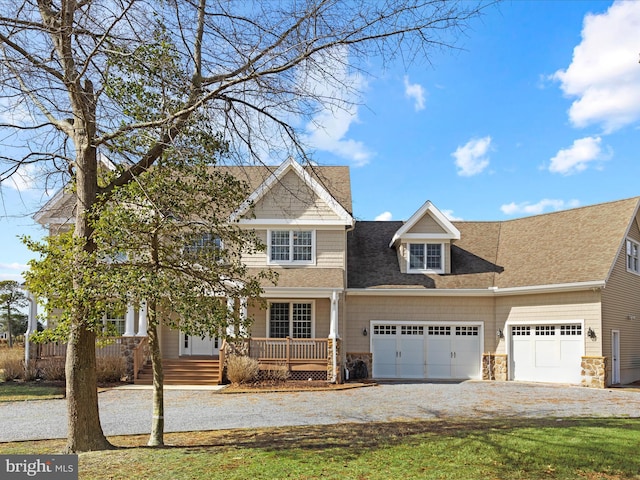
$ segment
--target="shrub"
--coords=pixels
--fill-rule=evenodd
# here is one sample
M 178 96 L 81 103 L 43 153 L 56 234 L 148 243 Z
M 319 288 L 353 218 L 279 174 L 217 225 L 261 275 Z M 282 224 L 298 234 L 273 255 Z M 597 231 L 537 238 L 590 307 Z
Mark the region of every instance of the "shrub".
M 119 356 L 109 356 L 105 357 L 98 357 L 97 360 L 96 370 L 98 383 L 112 383 L 121 381 L 122 377 L 126 375 L 126 371 L 124 358 Z
M 0 371 L 2 372 L 0 375 L 5 381 L 9 381 L 22 378 L 24 373 L 24 350 L 21 348 L 0 348 Z
M 288 380 L 290 377 L 290 372 L 286 366 L 287 365 L 273 365 L 266 370 L 262 372 L 262 375 L 265 380 L 280 382 Z
M 23 361 L 24 368 L 23 375 L 23 379 L 28 382 L 36 380 L 39 376 L 39 371 L 35 360 L 31 359 L 25 365 Z
M 43 380 L 48 381 L 65 381 L 65 360 L 60 358 L 48 358 L 50 359 L 41 360 L 39 364 L 40 374 Z
M 232 355 L 227 358 L 227 377 L 231 383 L 238 384 L 249 383 L 254 381 L 258 378 L 259 372 L 259 365 L 258 361 L 249 357 L 245 356 Z

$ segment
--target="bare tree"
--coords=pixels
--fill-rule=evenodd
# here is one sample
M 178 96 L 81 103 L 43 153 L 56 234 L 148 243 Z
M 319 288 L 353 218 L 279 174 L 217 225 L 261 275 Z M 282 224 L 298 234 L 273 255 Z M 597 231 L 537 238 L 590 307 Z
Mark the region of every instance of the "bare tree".
M 74 232 L 86 254 L 94 250 L 89 212 L 96 206 L 97 198 L 106 198 L 115 187 L 124 185 L 150 167 L 181 134 L 195 114 L 208 118 L 216 130 L 232 141 L 232 149 L 240 158 L 257 160 L 293 152 L 305 157 L 304 135 L 299 126 L 313 120 L 318 112 L 349 108 L 358 87 L 352 74 L 365 75 L 374 56 L 384 61 L 428 59 L 434 49 L 450 47 L 469 20 L 478 15 L 487 2 L 443 0 L 345 1 L 337 0 L 280 1 L 168 0 L 161 2 L 146 0 L 0 0 L 0 120 L 2 149 L 0 182 L 25 166 L 38 163 L 48 172 L 70 176 L 77 196 Z M 76 295 L 71 303 L 72 314 L 67 362 L 68 452 L 109 448 L 100 426 L 97 403 L 94 342 L 90 298 L 85 297 L 81 261 L 73 272 Z M 118 66 L 139 62 L 142 75 L 163 77 L 162 68 L 143 69 L 148 46 L 163 42 L 157 31 L 169 32 L 181 70 L 170 79 L 163 78 L 159 85 L 170 84 L 173 94 L 166 96 L 155 87 L 136 87 L 136 75 Z M 119 89 L 134 97 L 152 95 L 172 99 L 153 112 L 130 111 Z M 118 168 L 105 184 L 99 184 L 98 157 L 105 154 Z

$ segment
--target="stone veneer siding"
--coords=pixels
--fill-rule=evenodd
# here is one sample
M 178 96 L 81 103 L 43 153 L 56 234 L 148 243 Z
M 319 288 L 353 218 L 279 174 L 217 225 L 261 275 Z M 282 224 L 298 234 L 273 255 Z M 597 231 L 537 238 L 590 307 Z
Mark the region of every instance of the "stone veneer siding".
M 486 380 L 508 381 L 508 360 L 506 354 L 500 354 L 484 353 L 482 357 L 482 379 Z
M 120 344 L 120 351 L 125 360 L 125 381 L 129 383 L 134 383 L 135 376 L 134 367 L 134 353 L 135 349 L 141 342 L 144 337 L 122 337 L 122 340 Z
M 343 375 L 343 366 L 341 361 L 342 339 L 335 339 L 328 338 L 327 359 L 327 381 L 332 381 L 334 377 L 333 364 L 333 350 L 335 344 L 336 352 L 336 357 L 337 359 L 335 377 L 335 383 L 339 384 L 344 382 Z
M 608 381 L 607 375 L 608 359 L 607 357 L 597 356 L 583 356 L 582 359 L 581 366 L 582 370 L 581 375 L 582 378 L 581 383 L 582 386 L 594 388 L 606 388 Z
M 367 379 L 372 379 L 372 353 L 368 352 L 346 352 L 346 361 L 345 368 L 351 371 L 356 363 L 356 362 L 361 361 L 366 365 L 367 369 Z M 352 377 L 350 380 L 354 380 Z

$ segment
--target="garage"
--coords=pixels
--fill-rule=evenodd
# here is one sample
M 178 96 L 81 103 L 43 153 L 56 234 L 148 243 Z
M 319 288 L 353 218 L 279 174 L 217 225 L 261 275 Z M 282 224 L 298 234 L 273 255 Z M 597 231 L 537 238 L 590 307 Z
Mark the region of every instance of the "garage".
M 455 323 L 407 323 L 377 322 L 372 324 L 371 348 L 373 360 L 373 378 L 416 379 L 459 379 L 480 378 L 481 346 L 481 324 Z
M 510 325 L 511 344 L 510 351 L 512 379 L 522 381 L 561 383 L 581 383 L 581 364 L 584 348 L 583 327 L 581 323 Z

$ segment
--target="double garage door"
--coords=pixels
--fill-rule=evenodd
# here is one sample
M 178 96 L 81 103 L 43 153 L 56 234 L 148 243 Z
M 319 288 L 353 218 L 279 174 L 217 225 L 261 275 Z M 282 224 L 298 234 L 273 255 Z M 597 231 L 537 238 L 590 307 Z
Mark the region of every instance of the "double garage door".
M 427 324 L 377 323 L 372 325 L 373 378 L 418 379 L 457 379 L 480 378 L 481 344 L 481 324 Z
M 584 347 L 583 327 L 579 322 L 553 325 L 544 324 L 524 325 L 512 325 L 509 331 L 511 339 L 510 355 L 511 359 L 511 378 L 514 380 L 559 383 L 579 383 L 581 379 L 581 364 Z

